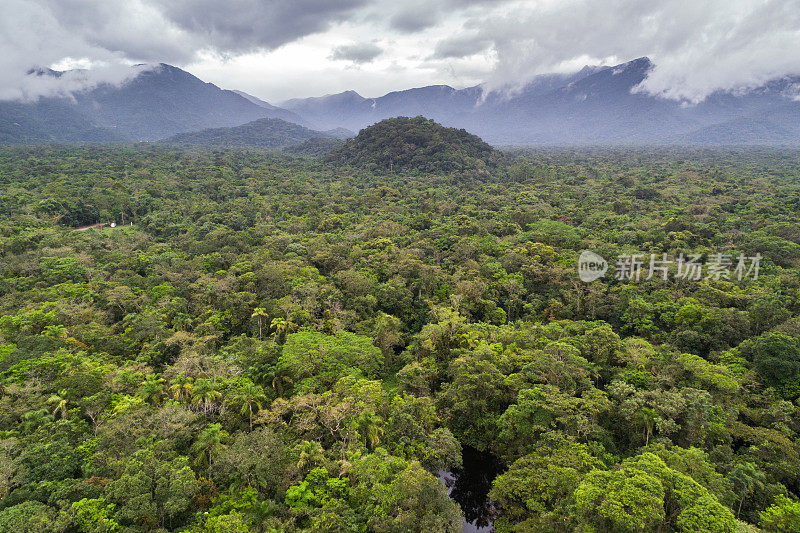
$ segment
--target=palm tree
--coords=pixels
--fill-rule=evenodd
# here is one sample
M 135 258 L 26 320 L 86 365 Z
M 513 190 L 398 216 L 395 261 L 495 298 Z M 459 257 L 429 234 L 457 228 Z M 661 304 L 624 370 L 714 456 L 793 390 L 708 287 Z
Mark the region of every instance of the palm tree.
M 196 460 L 197 464 L 211 466 L 213 463 L 213 457 L 226 448 L 225 442 L 227 441 L 229 434 L 224 430 L 218 422 L 210 425 L 201 432 L 192 448 L 197 455 Z
M 265 308 L 261 307 L 256 307 L 250 318 L 257 318 L 258 325 L 259 329 L 259 338 L 262 338 L 262 319 L 269 316 Z
M 219 390 L 219 385 L 213 380 L 200 378 L 196 380 L 192 389 L 192 404 L 202 406 L 203 412 L 207 413 L 214 410 L 216 406 L 216 401 L 220 399 L 222 395 Z
M 139 390 L 139 395 L 149 403 L 156 405 L 160 400 L 165 388 L 165 381 L 160 374 L 151 374 L 146 377 L 145 381 L 143 381 Z
M 66 327 L 62 325 L 52 325 L 44 327 L 44 335 L 56 338 L 62 338 L 66 337 L 67 331 Z
M 297 463 L 297 467 L 303 475 L 316 465 L 322 463 L 324 460 L 324 450 L 320 443 L 316 441 L 304 441 L 298 446 L 299 452 L 299 458 Z
M 271 321 L 271 326 L 275 331 L 275 335 L 273 338 L 273 344 L 277 338 L 281 336 L 288 328 L 288 323 L 286 319 L 280 318 L 276 318 Z
M 67 393 L 66 389 L 61 389 L 55 394 L 51 395 L 47 402 L 48 404 L 55 405 L 52 415 L 55 416 L 59 412 L 61 412 L 61 416 L 62 418 L 66 417 L 67 407 L 68 401 L 66 397 Z
M 652 409 L 643 406 L 637 413 L 637 418 L 643 423 L 644 429 L 643 431 L 645 440 L 645 446 L 649 445 L 649 439 L 655 427 L 656 420 L 658 419 L 657 413 Z
M 358 419 L 357 423 L 359 433 L 365 440 L 366 447 L 371 450 L 380 444 L 380 437 L 385 433 L 381 425 L 382 419 L 372 411 L 365 411 Z
M 251 430 L 253 426 L 253 409 L 254 405 L 258 410 L 262 409 L 263 404 L 268 400 L 262 388 L 248 379 L 242 383 L 235 393 L 235 400 L 242 405 L 241 414 L 249 416 L 249 421 Z
M 23 433 L 27 433 L 36 429 L 45 423 L 53 421 L 53 417 L 46 408 L 37 411 L 27 412 L 21 416 L 21 421 L 19 428 Z
M 180 402 L 186 400 L 188 400 L 191 394 L 193 386 L 193 379 L 187 376 L 182 372 L 172 379 L 172 383 L 170 389 L 175 399 Z

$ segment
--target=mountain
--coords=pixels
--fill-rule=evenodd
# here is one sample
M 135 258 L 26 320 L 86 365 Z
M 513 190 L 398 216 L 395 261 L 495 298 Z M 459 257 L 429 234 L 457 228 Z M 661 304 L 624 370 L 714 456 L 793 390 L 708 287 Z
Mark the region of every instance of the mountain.
M 126 140 L 113 129 L 104 128 L 97 125 L 68 102 L 60 99 L 46 99 L 34 104 L 0 101 L 0 144 L 29 144 L 59 142 L 112 142 Z
M 328 160 L 380 171 L 414 170 L 428 172 L 447 173 L 455 171 L 479 171 L 489 166 L 495 166 L 500 158 L 499 153 L 478 137 L 463 130 L 445 127 L 427 118 L 419 116 L 414 118 L 400 117 L 384 120 L 360 131 L 357 136 L 349 140 L 340 148 L 335 150 L 328 155 Z
M 300 125 L 273 118 L 265 118 L 234 127 L 206 129 L 196 132 L 178 134 L 163 140 L 164 143 L 215 146 L 276 148 L 296 145 L 312 139 L 321 138 L 335 138 L 329 133 L 311 130 Z
M 273 105 L 259 98 L 242 91 L 236 90 L 230 90 L 234 93 L 263 108 L 268 110 L 273 116 L 272 118 L 278 118 L 290 122 L 308 127 L 311 126 L 304 119 L 295 113 L 292 112 Z
M 200 130 L 235 127 L 265 118 L 279 119 L 342 138 L 384 119 L 401 116 L 425 116 L 445 126 L 465 129 L 496 145 L 634 145 L 683 144 L 698 145 L 751 144 L 800 145 L 800 103 L 798 96 L 800 77 L 781 77 L 752 90 L 718 91 L 699 103 L 692 105 L 651 95 L 637 89 L 655 66 L 645 57 L 614 66 L 588 66 L 572 74 L 542 74 L 516 90 L 489 91 L 480 86 L 457 89 L 442 84 L 391 92 L 377 98 L 366 98 L 352 91 L 318 97 L 288 100 L 278 107 L 241 91 L 224 90 L 171 65 L 161 64 L 139 70 L 127 82 L 117 85 L 106 84 L 62 98 L 42 98 L 35 102 L 0 101 L 0 143 L 153 141 Z M 59 77 L 64 74 L 47 69 L 32 69 L 29 75 Z M 257 139 L 258 133 L 241 134 Z M 272 140 L 257 140 L 268 145 Z
M 627 145 L 664 144 L 800 144 L 800 128 L 796 119 L 800 114 L 800 102 L 792 99 L 800 85 L 800 78 L 783 78 L 749 91 L 717 92 L 695 106 L 658 97 L 637 90 L 654 66 L 648 58 L 644 57 L 611 67 L 587 67 L 571 75 L 554 74 L 538 76 L 519 90 L 511 92 L 485 92 L 478 86 L 459 90 L 440 85 L 394 92 L 378 98 L 366 99 L 352 91 L 315 98 L 289 100 L 282 105 L 324 128 L 340 126 L 356 130 L 389 117 L 424 115 L 445 125 L 465 129 L 496 145 L 567 144 Z
M 144 70 L 128 81 L 120 85 L 103 84 L 93 89 L 76 93 L 70 98 L 42 98 L 35 102 L 25 103 L 4 101 L 0 102 L 0 142 L 9 143 L 41 142 L 110 141 L 153 141 L 179 133 L 218 127 L 235 126 L 262 118 L 302 119 L 288 111 L 264 103 L 258 104 L 232 91 L 224 90 L 211 83 L 207 83 L 180 69 L 166 64 L 159 64 L 153 68 Z M 35 75 L 58 75 L 38 70 Z

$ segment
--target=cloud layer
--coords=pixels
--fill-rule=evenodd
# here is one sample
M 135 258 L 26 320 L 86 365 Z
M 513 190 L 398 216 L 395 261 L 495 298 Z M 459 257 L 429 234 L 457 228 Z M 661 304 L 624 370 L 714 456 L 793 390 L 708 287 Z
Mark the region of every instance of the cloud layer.
M 164 62 L 178 65 L 226 87 L 234 80 L 241 88 L 269 99 L 303 95 L 303 91 L 328 92 L 351 88 L 372 96 L 388 90 L 435 83 L 466 85 L 485 81 L 490 89 L 520 85 L 539 73 L 576 70 L 585 64 L 614 63 L 648 55 L 657 66 L 640 89 L 659 96 L 695 102 L 718 90 L 736 90 L 759 85 L 770 79 L 800 72 L 800 3 L 796 0 L 708 0 L 692 3 L 681 0 L 416 0 L 401 3 L 385 0 L 75 0 L 4 0 L 0 31 L 0 99 L 32 99 L 42 95 L 63 95 L 103 82 L 118 83 L 131 76 L 130 64 Z M 32 68 L 54 65 L 91 67 L 86 71 L 56 78 L 28 74 Z

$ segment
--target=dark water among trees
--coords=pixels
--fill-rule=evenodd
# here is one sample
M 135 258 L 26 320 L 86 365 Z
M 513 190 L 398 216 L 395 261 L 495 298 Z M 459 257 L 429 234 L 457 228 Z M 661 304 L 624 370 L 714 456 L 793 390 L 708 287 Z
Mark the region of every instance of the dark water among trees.
M 451 499 L 455 501 L 460 505 L 465 517 L 465 523 L 461 533 L 487 533 L 493 531 L 494 509 L 492 502 L 488 498 L 488 493 L 495 478 L 502 470 L 500 462 L 490 454 L 465 446 L 462 453 L 463 457 L 463 468 L 449 472 L 441 471 L 438 476 L 446 485 Z

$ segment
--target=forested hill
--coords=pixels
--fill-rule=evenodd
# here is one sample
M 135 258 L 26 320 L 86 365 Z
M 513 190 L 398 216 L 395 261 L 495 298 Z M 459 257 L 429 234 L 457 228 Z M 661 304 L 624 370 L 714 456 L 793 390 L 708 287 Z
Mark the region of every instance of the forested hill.
M 496 165 L 501 155 L 489 145 L 476 136 L 462 129 L 449 128 L 420 116 L 414 118 L 400 117 L 384 120 L 360 131 L 358 135 L 330 154 L 328 159 L 378 171 L 413 170 L 431 172 L 446 172 L 472 170 L 481 170 Z
M 279 119 L 266 118 L 253 121 L 239 126 L 207 129 L 196 132 L 178 134 L 162 141 L 166 143 L 212 146 L 247 147 L 276 148 L 296 145 L 313 138 L 333 138 L 333 134 L 309 129 L 302 126 Z

